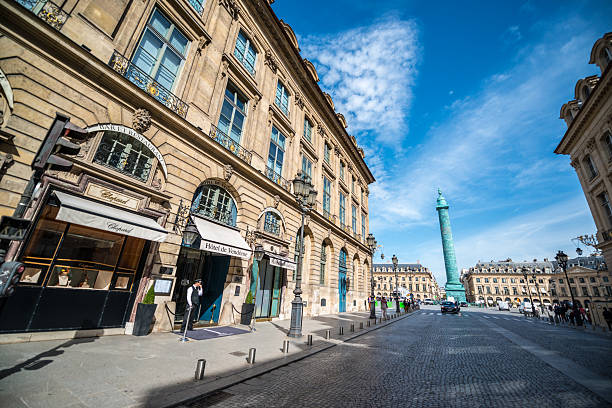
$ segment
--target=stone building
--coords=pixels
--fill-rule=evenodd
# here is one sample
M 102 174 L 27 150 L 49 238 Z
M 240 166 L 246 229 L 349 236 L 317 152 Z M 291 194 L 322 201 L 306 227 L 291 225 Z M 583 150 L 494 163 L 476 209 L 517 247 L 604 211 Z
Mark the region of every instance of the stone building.
M 182 314 L 187 288 L 195 278 L 203 279 L 204 293 L 196 318 L 212 324 L 234 322 L 249 289 L 255 294 L 255 316 L 264 319 L 289 317 L 296 279 L 296 263 L 301 215 L 289 182 L 301 171 L 309 176 L 319 195 L 305 222 L 302 285 L 305 316 L 364 309 L 368 294 L 370 253 L 364 239 L 368 232 L 368 185 L 375 181 L 354 138 L 347 133 L 347 123 L 328 94 L 321 91 L 315 66 L 302 55 L 290 25 L 278 19 L 267 0 L 208 1 L 190 0 L 73 0 L 61 2 L 39 1 L 1 1 L 0 6 L 0 77 L 2 114 L 0 128 L 0 215 L 12 215 L 32 174 L 31 164 L 58 112 L 71 118 L 70 122 L 86 131 L 70 171 L 46 169 L 25 214 L 33 224 L 24 242 L 12 244 L 7 258 L 25 261 L 27 269 L 15 294 L 9 298 L 0 315 L 0 332 L 100 329 L 129 332 L 137 305 L 152 284 L 157 297 L 156 330 L 170 329 L 172 322 L 165 308 Z M 194 243 L 182 239 L 186 224 L 198 229 Z M 261 261 L 254 260 L 253 249 L 258 246 L 266 251 Z
M 600 71 L 600 76 L 594 75 L 578 80 L 575 87 L 575 99 L 564 104 L 561 109 L 560 116 L 567 124 L 567 130 L 555 150 L 557 154 L 569 155 L 572 166 L 576 172 L 597 228 L 597 241 L 608 266 L 612 260 L 612 205 L 609 198 L 612 193 L 612 63 L 612 33 L 608 33 L 594 43 L 588 63 L 597 65 Z
M 394 295 L 396 284 L 400 293 L 412 294 L 414 299 L 418 299 L 422 300 L 427 298 L 436 300 L 440 298 L 440 288 L 435 278 L 429 269 L 418 263 L 414 264 L 398 264 L 397 267 L 398 282 L 395 281 L 395 272 L 392 264 L 374 264 L 373 273 L 375 285 L 375 295 L 389 297 Z
M 514 262 L 510 260 L 494 262 L 479 262 L 473 267 L 462 273 L 461 280 L 464 285 L 468 302 L 475 303 L 484 303 L 491 306 L 500 301 L 510 302 L 515 305 L 523 301 L 530 301 L 530 294 L 535 304 L 551 304 L 552 298 L 550 280 L 554 275 L 554 265 L 545 258 L 543 262 L 534 261 L 530 262 Z M 523 274 L 523 268 L 527 268 L 528 279 L 526 281 Z M 536 277 L 534 281 L 533 277 L 534 273 Z
M 568 260 L 567 275 L 567 279 L 560 268 L 556 270 L 557 272 L 550 280 L 551 295 L 553 298 L 553 303 L 565 302 L 566 301 L 571 302 L 570 288 L 577 303 L 588 308 L 593 301 L 608 301 L 612 299 L 612 275 L 608 269 L 603 257 L 599 256 L 589 256 L 587 257 L 579 257 Z M 555 266 L 557 262 L 552 262 Z

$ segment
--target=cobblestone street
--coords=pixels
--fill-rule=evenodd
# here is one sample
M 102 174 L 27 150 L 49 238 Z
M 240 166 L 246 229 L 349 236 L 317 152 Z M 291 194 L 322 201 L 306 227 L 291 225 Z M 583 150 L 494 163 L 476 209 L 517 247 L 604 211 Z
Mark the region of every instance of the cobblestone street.
M 491 407 L 495 406 L 514 407 L 601 407 L 612 406 L 611 354 L 612 341 L 610 337 L 563 327 L 554 327 L 544 322 L 526 318 L 519 314 L 469 308 L 459 315 L 440 315 L 438 307 L 427 307 L 400 321 L 302 360 L 189 403 L 188 407 L 299 406 L 317 407 L 326 406 Z

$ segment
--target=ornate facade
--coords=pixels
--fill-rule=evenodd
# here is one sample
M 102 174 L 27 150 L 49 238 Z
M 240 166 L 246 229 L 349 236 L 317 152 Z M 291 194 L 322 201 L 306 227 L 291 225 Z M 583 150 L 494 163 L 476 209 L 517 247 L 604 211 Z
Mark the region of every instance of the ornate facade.
M 395 272 L 392 264 L 374 264 L 374 268 L 373 273 L 375 285 L 375 295 L 378 297 L 383 296 L 388 297 L 392 297 L 395 291 L 396 283 L 400 294 L 412 295 L 415 300 L 431 299 L 436 300 L 440 300 L 440 288 L 435 278 L 429 269 L 418 263 L 416 264 L 398 264 L 397 268 L 398 282 L 395 281 Z
M 561 109 L 560 116 L 567 124 L 567 129 L 561 141 L 555 150 L 557 154 L 569 155 L 572 166 L 576 172 L 597 228 L 597 241 L 608 266 L 612 260 L 612 205 L 609 198 L 612 193 L 612 39 L 612 33 L 607 33 L 595 43 L 591 51 L 589 63 L 594 64 L 600 69 L 601 76 L 591 76 L 578 80 L 575 87 L 575 99 L 564 104 Z
M 203 303 L 197 317 L 201 322 L 233 323 L 249 289 L 255 297 L 257 318 L 288 318 L 293 294 L 301 215 L 289 182 L 301 171 L 309 176 L 318 194 L 315 207 L 305 219 L 302 283 L 305 316 L 363 309 L 369 290 L 370 253 L 364 239 L 368 232 L 368 185 L 375 181 L 353 136 L 349 135 L 344 117 L 335 110 L 331 98 L 320 90 L 315 66 L 301 55 L 296 37 L 289 25 L 277 18 L 267 0 L 219 1 L 176 0 L 106 1 L 76 0 L 56 5 L 50 1 L 0 2 L 1 161 L 0 215 L 12 214 L 32 173 L 30 165 L 58 111 L 88 134 L 76 156 L 68 157 L 74 164 L 70 171 L 46 170 L 25 215 L 32 220 L 32 229 L 24 243 L 13 243 L 8 258 L 27 262 L 26 276 L 0 316 L 0 332 L 130 327 L 138 303 L 152 284 L 157 295 L 156 329 L 169 329 L 172 324 L 164 307 L 183 313 L 186 288 L 195 277 L 204 279 Z M 189 223 L 197 227 L 198 237 L 192 244 L 183 240 L 183 231 Z M 108 228 L 110 219 L 147 230 L 138 237 L 127 227 Z M 21 312 L 21 320 L 6 318 L 25 302 L 33 302 L 33 308 Z M 76 216 L 91 207 L 99 226 Z M 259 245 L 266 251 L 261 262 L 254 259 L 252 250 Z M 88 305 L 83 312 L 72 311 L 79 303 Z M 57 316 L 56 310 L 67 310 L 71 316 Z M 44 247 L 43 238 L 57 239 Z M 92 250 L 70 250 L 81 245 Z

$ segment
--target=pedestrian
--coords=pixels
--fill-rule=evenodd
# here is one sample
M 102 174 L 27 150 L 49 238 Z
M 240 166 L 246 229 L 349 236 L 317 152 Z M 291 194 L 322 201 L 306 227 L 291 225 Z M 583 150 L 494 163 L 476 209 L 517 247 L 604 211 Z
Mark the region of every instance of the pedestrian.
M 579 311 L 582 322 L 587 323 L 588 321 L 584 307 L 581 306 L 579 309 Z
M 577 317 L 573 310 L 571 310 L 569 314 L 569 320 L 572 325 L 575 325 L 575 318 Z
M 406 314 L 408 312 L 409 302 L 407 298 L 404 301 L 404 308 Z
M 612 311 L 608 310 L 605 306 L 603 309 L 603 316 L 605 321 L 606 321 L 608 328 L 609 331 L 612 331 Z
M 382 297 L 381 302 L 381 308 L 383 320 L 387 318 L 387 301 L 385 297 Z
M 187 299 L 187 304 L 185 310 L 181 327 L 181 332 L 184 332 L 186 327 L 188 331 L 189 330 L 193 330 L 193 321 L 197 318 L 196 314 L 200 303 L 200 296 L 202 296 L 202 288 L 201 279 L 196 279 L 193 284 L 193 285 L 188 288 L 186 297 Z

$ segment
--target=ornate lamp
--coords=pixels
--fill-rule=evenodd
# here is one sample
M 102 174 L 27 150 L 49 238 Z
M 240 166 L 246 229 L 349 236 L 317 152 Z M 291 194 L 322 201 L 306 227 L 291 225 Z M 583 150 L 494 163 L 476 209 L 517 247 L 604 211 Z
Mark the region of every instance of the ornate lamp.
M 183 232 L 183 240 L 187 246 L 191 246 L 195 241 L 199 235 L 199 233 L 195 225 L 190 220 Z
M 304 197 L 305 183 L 303 171 L 299 170 L 296 177 L 292 180 L 294 196 L 295 195 L 298 197 Z
M 261 245 L 257 245 L 254 250 L 254 257 L 258 262 L 262 260 L 264 255 L 264 247 Z

